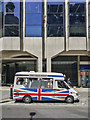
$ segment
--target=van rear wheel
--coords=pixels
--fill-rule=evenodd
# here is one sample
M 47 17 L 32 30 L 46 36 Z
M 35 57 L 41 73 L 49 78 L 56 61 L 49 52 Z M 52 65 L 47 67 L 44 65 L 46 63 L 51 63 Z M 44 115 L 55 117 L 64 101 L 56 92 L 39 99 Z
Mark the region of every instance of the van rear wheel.
M 27 95 L 23 98 L 24 103 L 30 103 L 32 101 L 31 96 Z
M 69 103 L 73 103 L 74 101 L 74 100 L 73 96 L 69 96 L 66 98 L 66 102 Z

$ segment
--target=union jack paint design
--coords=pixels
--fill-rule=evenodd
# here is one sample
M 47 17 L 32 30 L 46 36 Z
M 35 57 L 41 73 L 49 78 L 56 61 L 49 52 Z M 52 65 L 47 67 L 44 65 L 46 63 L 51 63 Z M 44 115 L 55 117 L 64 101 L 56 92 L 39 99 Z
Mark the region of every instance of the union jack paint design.
M 18 89 L 14 89 L 14 97 L 13 95 L 14 99 L 21 99 L 26 95 L 30 95 L 32 98 L 32 100 L 65 100 L 65 99 L 69 94 L 69 90 L 63 89 L 43 89 L 37 88 L 39 89 L 25 88 L 22 88 Z

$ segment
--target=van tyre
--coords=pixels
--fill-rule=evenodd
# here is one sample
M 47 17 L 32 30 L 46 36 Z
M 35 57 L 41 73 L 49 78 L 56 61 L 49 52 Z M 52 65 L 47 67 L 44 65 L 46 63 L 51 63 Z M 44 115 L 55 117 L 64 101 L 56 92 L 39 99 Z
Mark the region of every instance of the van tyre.
M 73 96 L 68 96 L 66 99 L 66 103 L 74 103 L 74 99 Z
M 32 101 L 31 96 L 28 95 L 23 98 L 24 103 L 31 103 Z

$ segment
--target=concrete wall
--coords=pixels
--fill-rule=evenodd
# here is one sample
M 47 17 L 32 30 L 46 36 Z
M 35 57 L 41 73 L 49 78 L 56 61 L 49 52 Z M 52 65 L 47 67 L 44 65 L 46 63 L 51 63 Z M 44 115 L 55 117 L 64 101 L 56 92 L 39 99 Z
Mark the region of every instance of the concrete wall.
M 45 44 L 46 49 L 45 47 L 45 53 L 47 59 L 49 56 L 49 58 L 54 56 L 65 50 L 65 46 L 64 48 L 65 44 L 64 37 L 48 37 L 46 40 L 46 46 Z
M 70 37 L 69 40 L 69 50 L 86 50 L 86 38 L 84 37 Z
M 2 51 L 2 46 L 3 38 L 0 38 L 0 51 Z
M 0 50 L 3 50 L 1 51 L 6 50 L 20 50 L 20 38 L 18 37 L 4 37 L 0 39 Z
M 37 70 L 40 72 L 42 72 L 42 38 L 40 37 L 24 37 L 23 42 L 23 51 L 26 51 L 31 54 L 37 57 L 38 58 L 37 61 Z
M 38 37 L 31 37 L 33 38 L 29 37 L 25 37 L 27 38 L 24 38 L 23 42 L 24 41 L 23 47 L 23 51 L 26 51 L 30 53 L 35 56 L 40 57 L 42 56 L 42 38 Z

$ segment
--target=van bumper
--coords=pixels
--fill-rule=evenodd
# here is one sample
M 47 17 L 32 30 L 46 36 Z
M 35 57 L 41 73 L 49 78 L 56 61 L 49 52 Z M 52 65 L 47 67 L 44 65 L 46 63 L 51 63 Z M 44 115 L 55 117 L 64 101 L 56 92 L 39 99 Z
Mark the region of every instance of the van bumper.
M 79 99 L 79 98 L 76 94 L 74 97 L 74 101 L 80 100 Z

